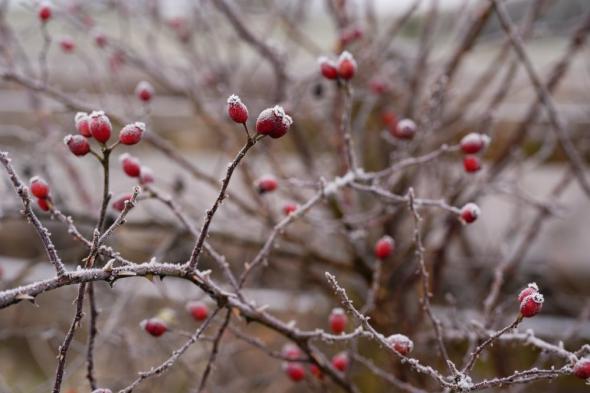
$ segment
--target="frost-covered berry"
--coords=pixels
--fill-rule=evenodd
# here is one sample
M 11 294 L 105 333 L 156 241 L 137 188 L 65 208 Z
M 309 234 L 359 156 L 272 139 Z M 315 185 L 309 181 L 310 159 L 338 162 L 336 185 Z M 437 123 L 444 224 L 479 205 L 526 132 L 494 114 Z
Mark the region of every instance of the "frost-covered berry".
M 294 360 L 299 359 L 302 355 L 302 353 L 299 347 L 291 343 L 286 343 L 283 347 L 281 351 L 281 355 L 286 358 L 290 360 Z
M 277 105 L 274 107 L 263 110 L 259 115 L 256 122 L 256 132 L 263 135 L 268 135 L 274 138 L 279 138 L 286 134 L 293 122 L 292 118 L 284 112 L 283 107 Z
M 330 327 L 331 331 L 335 334 L 342 334 L 345 330 L 348 319 L 343 309 L 341 308 L 334 308 L 331 312 L 329 318 Z
M 67 135 L 64 139 L 64 143 L 74 155 L 79 156 L 84 156 L 90 152 L 90 146 L 88 140 L 84 136 L 80 135 Z
M 375 256 L 379 259 L 384 259 L 390 256 L 394 250 L 395 246 L 395 240 L 390 236 L 386 235 L 379 239 L 376 243 L 374 249 Z
M 168 329 L 167 324 L 163 320 L 156 318 L 152 318 L 142 321 L 140 324 L 141 328 L 150 334 L 155 337 L 159 337 L 166 333 Z
M 293 213 L 298 209 L 298 205 L 294 203 L 286 203 L 283 207 L 283 212 L 285 215 L 289 215 Z
M 304 366 L 300 363 L 296 362 L 287 362 L 286 364 L 285 362 L 283 367 L 285 372 L 290 379 L 294 382 L 298 382 L 304 379 L 305 377 L 305 370 Z
M 152 85 L 148 82 L 146 81 L 140 81 L 137 85 L 135 91 L 136 97 L 137 95 L 138 99 L 144 102 L 150 102 L 153 97 L 154 93 L 154 89 Z
M 38 176 L 35 176 L 30 179 L 30 190 L 33 196 L 42 199 L 46 199 L 49 195 L 49 187 L 47 183 L 43 179 Z
M 43 211 L 49 211 L 50 209 L 50 207 L 48 199 L 44 199 L 41 198 L 37 199 L 37 204 L 39 208 Z
M 235 95 L 231 95 L 227 100 L 227 111 L 230 118 L 235 122 L 241 124 L 245 123 L 248 119 L 248 110 L 245 104 L 241 100 L 239 96 Z
M 103 111 L 93 111 L 90 115 L 90 120 L 89 125 L 90 131 L 93 137 L 99 142 L 104 144 L 108 141 L 111 135 L 112 130 L 112 126 L 110 120 Z
M 207 318 L 209 314 L 209 310 L 206 304 L 202 302 L 196 301 L 191 301 L 186 305 L 187 310 L 196 321 L 202 321 Z
M 317 60 L 320 66 L 320 71 L 323 77 L 329 80 L 334 80 L 338 78 L 338 71 L 336 63 L 326 57 L 321 57 Z
M 463 152 L 467 154 L 475 154 L 479 152 L 486 147 L 489 143 L 490 139 L 487 135 L 478 133 L 469 133 L 462 138 L 460 142 L 460 146 Z
M 414 344 L 411 339 L 406 336 L 402 334 L 395 334 L 390 336 L 386 339 L 389 344 L 392 348 L 403 356 L 407 356 L 413 349 Z
M 78 112 L 75 116 L 74 120 L 75 122 L 75 127 L 78 132 L 85 137 L 92 137 L 92 135 L 90 131 L 89 124 L 90 119 L 87 113 L 83 112 Z
M 73 52 L 75 48 L 75 43 L 74 41 L 71 37 L 67 36 L 66 37 L 62 37 L 59 42 L 59 44 L 61 48 L 64 53 L 71 53 Z
M 124 210 L 125 206 L 125 202 L 129 201 L 132 199 L 132 195 L 127 193 L 128 194 L 122 194 L 118 196 L 118 197 L 114 199 L 111 205 L 114 209 L 120 212 Z
M 331 361 L 333 367 L 342 372 L 344 372 L 348 369 L 349 365 L 349 360 L 348 355 L 344 352 L 340 352 L 333 357 Z
M 401 119 L 394 127 L 390 127 L 390 131 L 391 135 L 399 139 L 409 140 L 414 138 L 417 129 L 417 125 L 413 120 L 409 119 Z
M 463 162 L 464 168 L 467 173 L 474 173 L 480 170 L 481 168 L 481 164 L 480 159 L 476 156 L 472 155 L 468 155 L 464 157 Z
M 47 1 L 42 1 L 38 8 L 38 15 L 39 19 L 43 22 L 47 22 L 52 16 L 52 8 L 51 3 Z
M 578 360 L 574 366 L 573 370 L 573 374 L 577 377 L 583 379 L 589 379 L 590 377 L 590 357 L 585 357 L 583 358 Z
M 481 212 L 480 208 L 474 203 L 468 203 L 462 207 L 460 212 L 460 216 L 461 220 L 465 223 L 471 223 L 473 222 L 480 216 Z
M 523 302 L 524 298 L 539 291 L 539 289 L 536 283 L 532 282 L 533 283 L 529 283 L 527 287 L 520 292 L 518 296 L 518 302 Z
M 140 171 L 139 183 L 143 185 L 153 183 L 155 179 L 153 171 L 148 167 L 146 166 L 141 166 Z
M 343 51 L 339 57 L 337 67 L 338 75 L 341 79 L 348 80 L 352 79 L 356 73 L 357 69 L 357 64 L 354 58 L 348 51 Z
M 258 179 L 256 183 L 256 187 L 259 193 L 262 194 L 266 193 L 271 192 L 277 189 L 278 185 L 278 184 L 277 180 L 273 177 L 269 175 L 266 175 Z
M 120 131 L 119 138 L 120 143 L 127 145 L 133 145 L 139 143 L 146 129 L 145 123 L 141 122 L 135 122 L 127 125 Z
M 130 177 L 139 177 L 141 168 L 139 159 L 127 153 L 123 153 L 119 158 L 120 163 L 121 161 L 123 171 Z
M 104 48 L 108 44 L 108 40 L 106 35 L 102 32 L 99 31 L 94 34 L 94 41 L 96 45 L 100 48 Z
M 534 316 L 540 312 L 544 301 L 544 298 L 542 294 L 537 292 L 529 295 L 525 297 L 522 301 L 520 305 L 520 312 L 523 317 L 529 318 Z

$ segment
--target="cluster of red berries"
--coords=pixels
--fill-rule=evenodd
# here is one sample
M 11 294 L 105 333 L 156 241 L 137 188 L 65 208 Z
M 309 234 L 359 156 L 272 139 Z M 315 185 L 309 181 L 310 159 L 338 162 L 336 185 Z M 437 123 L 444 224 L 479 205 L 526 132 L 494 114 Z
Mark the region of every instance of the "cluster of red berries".
M 287 376 L 294 382 L 298 382 L 305 379 L 306 371 L 304 364 L 297 359 L 301 359 L 303 355 L 300 349 L 296 346 L 292 344 L 286 344 L 281 351 L 281 355 L 288 360 L 283 363 L 283 369 Z M 333 356 L 331 360 L 332 367 L 341 372 L 345 372 L 348 370 L 350 363 L 349 358 L 346 352 L 340 352 Z M 310 373 L 318 379 L 322 379 L 323 375 L 318 366 L 310 363 L 309 368 Z
M 336 62 L 326 57 L 320 57 L 318 60 L 320 67 L 321 74 L 327 79 L 332 80 L 349 80 L 353 78 L 357 71 L 357 64 L 353 56 L 347 51 L 343 51 Z
M 144 330 L 151 335 L 155 337 L 159 337 L 169 331 L 168 323 L 163 319 L 155 317 L 156 318 L 152 318 L 144 320 L 140 323 L 140 327 Z M 186 308 L 187 312 L 192 316 L 194 320 L 201 322 L 205 320 L 209 315 L 209 308 L 205 303 L 197 301 L 192 301 L 187 303 Z
M 280 138 L 286 134 L 293 122 L 292 118 L 286 113 L 282 106 L 277 105 L 273 107 L 265 109 L 260 113 L 256 121 L 256 132 L 261 135 L 267 135 L 273 138 Z M 227 112 L 230 118 L 235 122 L 239 124 L 246 124 L 249 116 L 248 110 L 246 106 L 237 95 L 231 95 L 227 101 Z
M 544 301 L 544 297 L 539 291 L 539 289 L 536 283 L 529 283 L 527 287 L 520 292 L 517 299 L 520 303 L 520 312 L 522 316 L 528 318 L 532 317 L 536 315 L 541 311 Z
M 480 159 L 476 154 L 484 150 L 490 144 L 490 139 L 486 134 L 473 133 L 469 133 L 462 138 L 460 142 L 461 149 L 465 155 L 463 160 L 464 170 L 468 173 L 473 173 L 479 171 L 481 168 L 481 163 Z
M 134 156 L 128 153 L 123 153 L 119 158 L 123 171 L 126 175 L 133 178 L 137 178 L 141 185 L 149 184 L 154 182 L 154 174 L 152 170 L 148 167 L 144 165 L 141 165 L 140 160 Z
M 394 112 L 390 111 L 387 111 L 382 114 L 382 120 L 384 124 L 387 128 L 391 136 L 397 139 L 404 140 L 409 140 L 413 139 L 416 133 L 417 129 L 417 125 L 413 120 L 409 119 L 403 119 L 399 120 Z
M 41 177 L 35 176 L 30 179 L 30 190 L 33 196 L 37 198 L 37 204 L 40 209 L 44 211 L 49 211 L 51 202 L 49 187 L 47 183 Z

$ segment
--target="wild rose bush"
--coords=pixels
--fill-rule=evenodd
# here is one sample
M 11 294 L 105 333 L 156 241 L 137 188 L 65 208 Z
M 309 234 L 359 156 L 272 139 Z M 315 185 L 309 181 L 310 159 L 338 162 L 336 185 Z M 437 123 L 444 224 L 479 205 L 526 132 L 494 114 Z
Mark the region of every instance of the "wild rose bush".
M 539 71 L 525 47 L 543 16 L 553 11 L 549 1 L 531 1 L 521 20 L 513 20 L 501 0 L 483 1 L 445 16 L 435 0 L 417 17 L 420 1 L 414 1 L 397 16 L 380 20 L 372 1 L 327 0 L 321 8 L 336 30 L 329 47 L 307 31 L 316 10 L 309 2 L 235 2 L 217 0 L 190 4 L 190 14 L 170 17 L 159 1 L 122 2 L 4 3 L 0 20 L 3 48 L 0 72 L 6 85 L 29 94 L 34 123 L 26 136 L 18 136 L 15 150 L 3 145 L 0 157 L 10 186 L 3 189 L 5 217 L 21 212 L 42 244 L 53 273 L 39 280 L 16 276 L 0 294 L 0 308 L 28 315 L 56 315 L 60 309 L 72 314 L 56 350 L 55 371 L 41 389 L 55 392 L 208 391 L 259 391 L 262 383 L 277 391 L 417 392 L 545 389 L 551 379 L 581 391 L 590 373 L 589 346 L 576 339 L 575 328 L 556 340 L 527 328 L 529 321 L 559 312 L 542 276 L 532 283 L 518 270 L 544 224 L 557 214 L 556 204 L 569 183 L 590 194 L 583 155 L 569 131 L 552 95 L 585 44 L 590 27 L 590 13 L 580 14 L 566 35 L 567 44 L 547 73 Z M 161 132 L 152 115 L 161 96 L 176 96 L 189 103 L 198 120 L 194 133 L 217 147 L 228 164 L 219 174 L 203 169 L 205 158 L 194 157 L 171 135 Z M 525 218 L 514 219 L 499 239 L 517 239 L 482 246 L 487 218 L 499 213 L 478 206 L 483 198 L 501 192 Z M 534 94 L 516 128 L 501 133 L 495 115 L 507 97 L 520 70 Z M 562 173 L 549 196 L 531 195 L 520 189 L 513 175 L 542 166 L 559 152 Z M 135 226 L 160 229 L 157 251 L 142 259 L 129 258 L 122 232 Z M 467 78 L 464 64 L 473 48 L 488 37 L 490 26 L 498 27 L 498 49 L 482 73 Z M 121 308 L 111 300 L 117 287 L 145 284 L 145 277 L 161 290 L 164 308 L 129 297 Z M 91 94 L 82 94 L 54 81 L 60 62 L 80 62 L 87 69 Z M 270 298 L 312 296 L 316 317 L 301 314 L 296 307 L 273 308 L 253 298 L 258 289 L 271 289 Z M 189 184 L 178 184 L 168 170 L 146 166 L 137 148 L 173 164 Z M 437 34 L 445 20 L 456 20 L 451 43 L 441 56 L 436 50 Z M 55 244 L 49 226 L 67 231 L 69 245 L 84 250 L 80 259 Z M 58 289 L 72 287 L 74 304 L 40 301 Z M 419 38 L 410 49 L 397 44 L 402 31 L 417 22 Z M 44 151 L 26 171 L 19 155 L 36 150 L 29 144 L 42 145 Z M 182 193 L 193 183 L 207 188 L 215 197 Z M 24 9 L 26 24 L 11 23 L 11 7 Z M 39 49 L 22 45 L 31 33 L 42 37 Z M 164 294 L 173 288 L 181 288 L 184 305 Z M 113 18 L 125 21 L 121 34 L 108 27 Z M 126 190 L 115 189 L 111 180 L 125 177 Z M 257 353 L 238 363 L 237 354 L 248 349 Z M 220 217 L 238 231 L 224 232 Z M 130 74 L 138 81 L 132 88 L 124 87 Z M 100 184 L 101 193 L 85 187 L 87 183 Z M 69 378 L 82 367 L 85 379 Z M 583 298 L 572 296 L 571 304 L 583 305 Z M 170 214 L 163 223 L 157 213 L 163 210 Z M 540 132 L 538 120 L 543 113 L 547 119 Z M 532 143 L 541 146 L 533 152 L 526 147 Z M 135 367 L 140 359 L 152 366 Z M 163 236 L 176 232 L 172 242 Z M 495 264 L 482 263 L 492 255 Z

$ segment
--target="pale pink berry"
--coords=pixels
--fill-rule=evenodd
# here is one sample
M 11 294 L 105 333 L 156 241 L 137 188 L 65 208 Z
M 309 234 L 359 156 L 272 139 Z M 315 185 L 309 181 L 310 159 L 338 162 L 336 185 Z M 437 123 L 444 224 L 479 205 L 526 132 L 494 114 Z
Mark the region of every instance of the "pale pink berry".
M 274 107 L 263 110 L 259 115 L 256 122 L 256 132 L 263 135 L 268 135 L 274 138 L 279 138 L 286 134 L 293 122 L 292 118 L 284 112 L 283 107 L 277 105 Z
M 119 158 L 122 165 L 123 171 L 130 177 L 139 177 L 141 168 L 139 159 L 127 153 L 123 153 Z
M 64 138 L 64 142 L 72 153 L 77 156 L 84 156 L 90 152 L 90 146 L 88 140 L 84 136 L 80 135 L 68 135 Z
M 525 297 L 522 301 L 520 305 L 520 312 L 523 317 L 529 318 L 534 316 L 540 312 L 545 299 L 541 293 L 536 292 Z
M 30 190 L 32 195 L 38 198 L 43 199 L 48 198 L 49 194 L 49 187 L 47 183 L 41 178 L 37 176 L 35 176 L 30 179 Z
M 92 137 L 89 126 L 90 119 L 87 113 L 83 112 L 78 112 L 75 116 L 75 127 L 78 132 L 85 137 Z
M 64 53 L 71 53 L 73 52 L 75 48 L 75 44 L 74 40 L 70 37 L 62 37 L 59 42 L 59 44 Z
M 248 115 L 248 110 L 244 103 L 241 100 L 239 96 L 235 95 L 231 95 L 227 101 L 227 109 L 229 117 L 235 122 L 240 124 L 245 123 L 248 119 L 249 113 Z
M 376 243 L 374 249 L 375 256 L 379 259 L 382 260 L 390 256 L 393 252 L 395 247 L 395 243 L 394 239 L 390 236 L 386 235 L 379 239 Z
M 90 120 L 89 125 L 90 131 L 93 137 L 99 142 L 104 144 L 108 141 L 111 135 L 112 130 L 112 126 L 110 121 L 103 111 L 95 111 L 90 114 Z
M 352 79 L 356 73 L 357 69 L 357 64 L 354 58 L 348 51 L 343 51 L 339 57 L 337 67 L 338 75 L 341 79 L 348 80 Z
M 122 194 L 116 197 L 113 201 L 111 205 L 114 209 L 120 212 L 124 210 L 125 206 L 125 202 L 129 201 L 132 199 L 132 195 L 127 193 L 126 194 Z
M 145 124 L 141 122 L 135 122 L 127 125 L 120 131 L 119 138 L 120 143 L 127 145 L 133 145 L 138 143 L 142 138 L 144 132 L 145 132 L 146 128 Z
M 481 212 L 480 208 L 477 205 L 473 203 L 468 203 L 462 207 L 460 212 L 460 216 L 461 220 L 465 223 L 471 223 L 473 222 L 480 216 Z
M 407 356 L 413 349 L 414 344 L 411 339 L 404 335 L 400 334 L 396 334 L 389 336 L 386 340 L 392 348 L 403 356 Z
M 138 98 L 139 99 L 144 102 L 150 102 L 154 95 L 154 89 L 152 85 L 148 82 L 146 81 L 140 81 L 136 87 L 135 92 L 135 93 Z
M 329 319 L 330 327 L 331 331 L 335 334 L 340 334 L 345 331 L 348 319 L 347 316 L 342 308 L 334 308 L 331 312 Z
M 100 48 L 104 48 L 108 44 L 108 40 L 106 35 L 102 32 L 96 32 L 94 36 L 94 40 L 96 45 Z

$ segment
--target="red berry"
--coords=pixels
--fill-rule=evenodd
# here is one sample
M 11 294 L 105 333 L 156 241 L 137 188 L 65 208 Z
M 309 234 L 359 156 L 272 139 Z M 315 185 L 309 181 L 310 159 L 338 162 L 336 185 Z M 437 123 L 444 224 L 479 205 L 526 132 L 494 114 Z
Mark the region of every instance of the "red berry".
M 414 138 L 417 129 L 417 125 L 413 120 L 409 119 L 403 119 L 396 123 L 398 124 L 393 125 L 389 128 L 391 135 L 399 139 L 409 140 Z
M 119 161 L 121 162 L 123 170 L 129 177 L 140 177 L 140 164 L 139 160 L 135 157 L 127 153 L 125 153 L 120 156 Z
M 72 153 L 77 156 L 84 156 L 90 152 L 90 146 L 87 139 L 81 135 L 68 135 L 64 138 L 64 142 Z
M 460 142 L 460 146 L 463 152 L 467 154 L 475 154 L 485 148 L 489 143 L 490 138 L 486 135 L 477 133 L 469 133 L 462 138 Z
M 381 118 L 383 124 L 387 126 L 391 129 L 397 127 L 398 120 L 396 115 L 394 112 L 390 111 L 386 111 L 382 113 Z
M 348 319 L 343 309 L 341 308 L 334 308 L 331 312 L 329 318 L 330 328 L 334 334 L 340 334 L 344 332 Z
M 83 112 L 78 112 L 75 116 L 75 127 L 80 134 L 86 137 L 92 137 L 92 135 L 90 131 L 89 124 L 90 119 L 87 113 Z
M 293 213 L 298 209 L 298 205 L 297 205 L 293 203 L 286 203 L 283 207 L 283 212 L 285 215 L 289 215 Z
M 305 378 L 305 369 L 301 363 L 293 362 L 289 362 L 284 364 L 284 369 L 286 373 L 291 380 L 295 382 L 299 382 Z
M 116 210 L 120 212 L 124 210 L 125 206 L 125 202 L 131 200 L 132 196 L 131 194 L 124 194 L 120 195 L 113 201 L 111 206 Z
M 101 32 L 97 32 L 96 34 L 95 32 L 94 39 L 95 43 L 99 48 L 103 48 L 108 44 L 108 40 L 105 34 Z
M 577 361 L 573 369 L 573 374 L 577 377 L 582 379 L 586 379 L 590 378 L 590 357 L 586 357 Z
M 464 168 L 467 173 L 473 173 L 479 171 L 481 168 L 481 164 L 480 160 L 477 156 L 471 155 L 466 155 L 463 160 Z
M 40 4 L 40 5 L 38 9 L 38 15 L 39 19 L 43 22 L 46 22 L 51 18 L 52 14 L 52 8 L 50 3 L 46 1 L 45 1 Z
M 187 309 L 193 318 L 197 321 L 201 321 L 205 320 L 208 316 L 209 312 L 207 305 L 202 302 L 194 301 L 187 303 Z
M 363 37 L 364 34 L 363 29 L 357 26 L 353 26 L 341 31 L 339 39 L 340 41 L 341 46 L 346 46 L 355 41 Z
M 392 348 L 403 356 L 407 356 L 413 349 L 413 343 L 411 339 L 404 335 L 400 334 L 396 334 L 390 336 L 386 339 Z
M 231 95 L 227 101 L 227 109 L 229 117 L 235 122 L 240 124 L 245 123 L 248 119 L 248 112 L 247 108 L 238 95 Z
M 276 179 L 270 175 L 266 175 L 266 176 L 261 177 L 257 182 L 256 186 L 259 193 L 261 194 L 274 191 L 278 187 L 278 183 Z
M 357 64 L 355 60 L 349 52 L 345 51 L 339 56 L 337 68 L 339 77 L 345 80 L 349 80 L 353 78 L 357 70 Z
M 318 61 L 320 65 L 320 70 L 323 77 L 329 80 L 334 80 L 338 78 L 338 71 L 335 62 L 325 57 L 319 57 Z
M 30 190 L 33 196 L 42 199 L 46 199 L 49 195 L 49 186 L 44 180 L 37 176 L 35 176 L 30 179 Z
M 461 220 L 465 223 L 471 223 L 473 222 L 480 216 L 481 212 L 480 208 L 477 205 L 473 203 L 467 203 L 467 204 L 463 206 L 460 212 L 460 216 Z
M 39 208 L 44 211 L 49 211 L 50 209 L 49 203 L 48 199 L 42 199 L 40 198 L 36 200 Z
M 369 81 L 369 86 L 372 92 L 376 95 L 380 95 L 384 93 L 388 90 L 388 87 L 386 83 L 382 80 L 377 78 L 374 78 Z
M 89 127 L 92 135 L 95 139 L 101 143 L 106 143 L 109 139 L 111 135 L 112 129 L 111 123 L 109 119 L 103 111 L 95 111 L 90 114 L 90 118 Z
M 153 172 L 149 167 L 145 166 L 141 166 L 140 170 L 140 174 L 139 181 L 141 185 L 149 184 L 154 182 L 154 176 Z
M 164 321 L 157 318 L 151 318 L 141 322 L 140 325 L 144 330 L 150 334 L 155 337 L 159 337 L 163 335 L 168 329 L 167 325 Z
M 375 256 L 379 259 L 385 259 L 391 255 L 395 248 L 395 243 L 394 239 L 390 236 L 386 235 L 379 239 L 376 243 L 374 249 Z
M 75 48 L 75 44 L 74 40 L 70 37 L 62 37 L 59 42 L 60 46 L 65 53 L 71 53 L 73 52 Z
M 537 284 L 533 282 L 528 284 L 527 288 L 524 289 L 519 293 L 518 298 L 518 302 L 523 302 L 524 298 L 539 291 Z
M 274 138 L 279 138 L 285 135 L 293 122 L 292 118 L 284 112 L 284 110 L 281 106 L 277 105 L 274 107 L 263 110 L 259 115 L 256 122 L 256 132 L 263 135 L 268 135 Z
M 323 379 L 323 374 L 320 368 L 315 364 L 312 364 L 309 366 L 311 374 L 315 376 L 315 377 L 319 379 Z
M 534 316 L 540 312 L 544 301 L 544 298 L 542 294 L 537 292 L 529 295 L 525 297 L 522 301 L 520 305 L 520 312 L 523 316 L 528 318 Z
M 289 343 L 288 343 L 283 346 L 283 347 L 281 351 L 281 355 L 286 358 L 291 360 L 295 360 L 300 358 L 302 355 L 302 353 L 299 347 L 293 344 Z
M 135 92 L 136 96 L 142 101 L 145 102 L 149 102 L 153 97 L 154 93 L 154 89 L 152 85 L 148 82 L 146 81 L 140 81 L 136 87 Z
M 348 355 L 344 352 L 342 352 L 337 354 L 332 358 L 331 362 L 333 367 L 340 371 L 344 372 L 348 369 L 349 365 L 349 360 Z
M 136 144 L 141 141 L 142 136 L 146 129 L 145 124 L 141 122 L 134 122 L 136 123 L 126 125 L 120 132 L 119 139 L 120 143 L 127 145 L 132 145 Z

